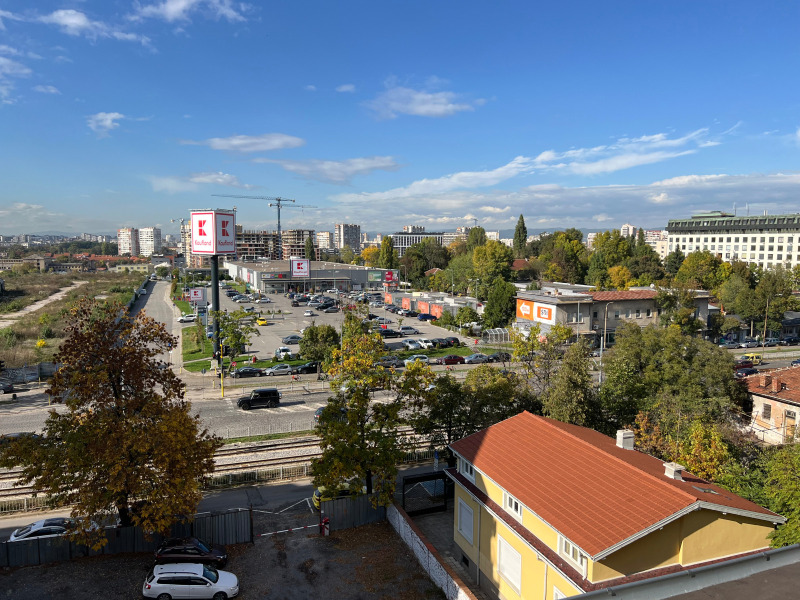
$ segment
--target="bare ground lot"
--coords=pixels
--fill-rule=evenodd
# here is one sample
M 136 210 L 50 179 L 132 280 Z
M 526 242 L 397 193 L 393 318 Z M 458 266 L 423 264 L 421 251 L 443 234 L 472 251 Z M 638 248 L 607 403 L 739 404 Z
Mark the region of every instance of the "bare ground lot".
M 277 600 L 335 599 L 340 600 L 437 600 L 445 598 L 420 567 L 416 559 L 386 521 L 350 530 L 334 532 L 328 537 L 319 537 L 317 529 L 257 538 L 255 543 L 229 547 L 229 562 L 226 569 L 238 575 L 241 590 L 239 598 L 246 600 L 266 598 Z M 63 600 L 140 599 L 143 582 L 152 564 L 152 554 L 131 554 L 88 558 L 52 565 L 0 571 L 0 597 L 49 600 L 56 597 Z M 318 517 L 306 508 L 284 513 L 256 513 L 254 531 L 259 534 L 315 523 Z

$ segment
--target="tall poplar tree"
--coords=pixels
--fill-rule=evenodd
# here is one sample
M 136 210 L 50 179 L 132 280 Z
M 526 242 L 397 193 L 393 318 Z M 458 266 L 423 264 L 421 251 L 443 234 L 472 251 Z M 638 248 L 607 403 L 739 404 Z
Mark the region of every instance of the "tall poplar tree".
M 515 258 L 524 258 L 527 244 L 527 230 L 523 215 L 520 214 L 515 230 L 513 241 L 513 247 Z

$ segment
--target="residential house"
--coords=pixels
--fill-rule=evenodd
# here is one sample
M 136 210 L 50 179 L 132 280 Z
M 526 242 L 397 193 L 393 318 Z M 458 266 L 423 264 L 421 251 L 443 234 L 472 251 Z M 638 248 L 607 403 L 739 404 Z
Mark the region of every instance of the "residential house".
M 507 599 L 555 600 L 753 555 L 769 548 L 768 534 L 786 518 L 686 472 L 681 465 L 662 461 L 633 449 L 633 431 L 619 431 L 616 440 L 595 431 L 523 412 L 450 445 L 458 460 L 457 467 L 446 471 L 455 484 L 454 539 L 461 555 L 456 557 L 476 576 L 480 587 L 492 596 Z
M 752 403 L 750 431 L 762 441 L 769 444 L 783 444 L 797 441 L 797 419 L 800 408 L 800 368 L 790 367 L 747 377 L 745 380 Z

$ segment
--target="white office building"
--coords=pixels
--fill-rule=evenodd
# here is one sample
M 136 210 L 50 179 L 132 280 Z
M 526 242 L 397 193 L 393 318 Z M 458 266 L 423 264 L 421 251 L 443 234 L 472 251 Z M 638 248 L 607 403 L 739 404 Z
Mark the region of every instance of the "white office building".
M 140 254 L 144 256 L 150 256 L 154 254 L 160 254 L 162 250 L 162 237 L 160 228 L 154 227 L 147 227 L 139 229 L 139 246 Z

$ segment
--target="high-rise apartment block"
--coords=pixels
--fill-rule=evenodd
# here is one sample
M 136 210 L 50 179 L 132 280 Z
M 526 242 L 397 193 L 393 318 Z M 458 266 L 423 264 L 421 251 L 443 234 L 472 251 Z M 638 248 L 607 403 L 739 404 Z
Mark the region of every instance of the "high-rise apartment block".
M 395 233 L 391 235 L 394 248 L 397 250 L 399 258 L 403 256 L 408 248 L 415 244 L 422 242 L 425 238 L 434 238 L 440 246 L 443 244 L 444 232 L 425 232 L 425 226 L 404 226 L 403 231 Z
M 121 256 L 124 255 L 137 256 L 140 254 L 139 243 L 138 229 L 134 228 L 122 228 L 117 231 L 118 254 Z
M 293 230 L 284 230 L 281 235 L 282 241 L 282 258 L 287 259 L 291 257 L 305 257 L 305 250 L 306 240 L 310 237 L 313 241 L 315 238 L 315 230 L 295 229 Z M 307 257 L 311 259 L 316 257 Z
M 160 228 L 154 227 L 148 227 L 139 229 L 139 251 L 142 256 L 150 256 L 154 254 L 160 254 L 162 250 L 162 237 Z
M 316 232 L 316 244 L 319 249 L 324 250 L 329 250 L 334 248 L 334 237 L 332 233 L 328 231 L 323 231 L 319 232 Z
M 348 224 L 336 224 L 334 232 L 334 242 L 336 249 L 341 250 L 346 246 L 351 248 L 355 252 L 360 251 L 360 225 Z

